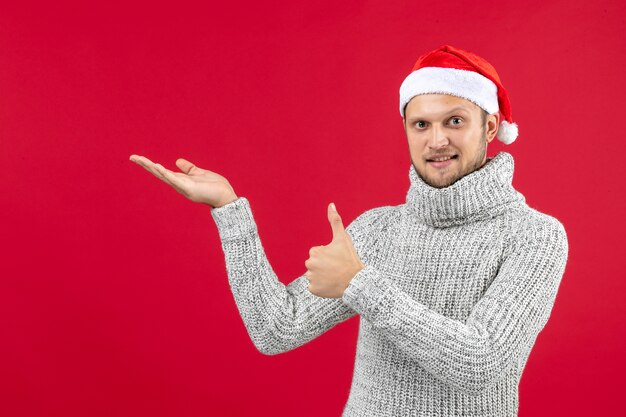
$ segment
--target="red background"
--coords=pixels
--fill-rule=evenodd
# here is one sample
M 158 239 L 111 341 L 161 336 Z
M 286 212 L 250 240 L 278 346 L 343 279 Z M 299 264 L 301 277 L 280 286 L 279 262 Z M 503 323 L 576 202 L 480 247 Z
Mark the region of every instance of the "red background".
M 221 246 L 208 206 L 192 203 L 127 158 L 135 152 L 173 169 L 179 156 L 228 177 L 238 195 L 249 198 L 266 252 L 281 281 L 286 284 L 304 273 L 309 247 L 329 243 L 332 235 L 326 216 L 327 203 L 334 201 L 346 225 L 367 208 L 405 203 L 410 159 L 398 109 L 398 88 L 419 55 L 445 43 L 478 53 L 496 67 L 511 96 L 514 120 L 520 125 L 520 136 L 512 146 L 493 141 L 487 152 L 510 151 L 517 161 L 514 182 L 531 206 L 559 218 L 569 233 L 569 261 L 550 321 L 538 338 L 520 384 L 520 416 L 555 416 L 624 415 L 625 364 L 624 249 L 624 125 L 625 3 L 621 1 L 558 1 L 516 2 L 408 1 L 362 2 L 222 2 L 206 5 L 111 2 L 99 5 L 65 3 L 0 6 L 0 199 L 2 243 L 0 294 L 0 416 L 339 416 L 349 393 L 359 318 L 351 319 L 296 350 L 273 357 L 261 355 L 249 340 L 229 289 Z

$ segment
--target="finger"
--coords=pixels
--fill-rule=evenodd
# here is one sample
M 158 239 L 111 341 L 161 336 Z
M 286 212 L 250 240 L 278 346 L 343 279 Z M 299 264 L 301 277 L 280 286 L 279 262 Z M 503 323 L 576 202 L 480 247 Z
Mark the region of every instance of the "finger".
M 341 217 L 337 211 L 334 203 L 330 203 L 328 207 L 328 219 L 332 229 L 333 235 L 333 241 L 336 238 L 344 238 L 345 230 L 342 221 Z
M 163 179 L 163 177 L 161 173 L 156 169 L 156 164 L 147 158 L 142 156 L 135 156 L 137 157 L 132 159 L 132 160 L 145 169 L 150 172 L 158 178 Z
M 191 162 L 183 158 L 180 158 L 176 160 L 176 164 L 182 172 L 183 172 L 188 175 L 193 175 L 196 171 L 201 170 Z
M 181 186 L 178 182 L 178 178 L 169 170 L 162 165 L 160 164 L 154 164 L 154 169 L 156 172 L 158 177 L 164 181 L 165 182 L 173 186 Z
M 130 159 L 134 162 L 141 166 L 145 169 L 164 182 L 174 187 L 179 193 L 184 194 L 184 192 L 180 184 L 181 184 L 180 180 L 176 181 L 172 181 L 171 178 L 177 179 L 178 177 L 174 176 L 173 173 L 165 168 L 160 164 L 152 162 L 151 160 L 145 157 L 133 154 Z
M 145 157 L 140 155 L 135 154 L 131 154 L 129 158 L 130 161 L 137 163 L 142 162 L 149 161 L 148 158 Z
M 166 168 L 159 164 L 155 164 L 154 169 L 156 173 L 155 175 L 162 181 L 167 184 L 171 186 L 178 192 L 184 194 L 184 193 L 179 184 L 175 183 L 171 181 Z
M 153 162 L 146 157 L 138 155 L 132 154 L 129 159 L 134 162 L 140 165 L 144 166 L 153 164 Z
M 157 172 L 160 179 L 176 188 L 181 192 L 183 188 L 183 179 L 180 177 L 175 175 L 175 173 L 167 169 L 160 164 L 155 164 L 154 167 Z

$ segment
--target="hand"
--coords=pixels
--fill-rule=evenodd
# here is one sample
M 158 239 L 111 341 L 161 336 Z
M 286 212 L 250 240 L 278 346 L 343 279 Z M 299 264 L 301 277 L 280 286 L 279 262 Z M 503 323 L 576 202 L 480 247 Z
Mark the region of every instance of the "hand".
M 325 246 L 317 246 L 310 249 L 310 257 L 304 262 L 307 269 L 306 275 L 309 281 L 308 289 L 313 294 L 325 298 L 341 298 L 353 277 L 366 266 L 361 262 L 349 234 L 345 231 L 342 220 L 333 203 L 328 206 L 328 219 L 331 225 L 333 236 L 331 243 Z
M 133 154 L 129 159 L 137 164 L 142 166 L 164 182 L 172 186 L 178 192 L 182 194 L 191 201 L 207 204 L 215 208 L 220 207 L 238 198 L 228 180 L 224 177 L 214 172 L 199 168 L 189 161 L 182 158 L 176 159 L 176 164 L 182 172 L 174 172 L 165 168 L 160 164 L 154 163 L 145 157 Z

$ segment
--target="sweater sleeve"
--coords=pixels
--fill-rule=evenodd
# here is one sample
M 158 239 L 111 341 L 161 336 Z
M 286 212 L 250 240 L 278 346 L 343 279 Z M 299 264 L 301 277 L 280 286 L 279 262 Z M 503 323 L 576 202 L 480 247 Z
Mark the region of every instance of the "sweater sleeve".
M 308 282 L 304 274 L 294 280 L 288 286 L 281 283 L 272 268 L 265 254 L 249 202 L 245 197 L 240 197 L 236 200 L 218 208 L 210 208 L 218 230 L 224 255 L 228 278 L 234 299 L 251 340 L 260 352 L 267 355 L 274 355 L 292 350 L 310 341 L 336 325 L 357 314 L 339 298 L 323 298 L 312 294 L 308 289 Z M 367 216 L 361 215 L 346 228 L 358 250 L 367 229 Z
M 471 395 L 478 394 L 509 371 L 512 366 L 524 364 L 539 332 L 543 329 L 550 315 L 565 267 L 568 255 L 568 245 L 566 233 L 561 223 L 555 219 L 537 236 L 522 238 L 516 237 L 516 241 L 501 264 L 497 275 L 481 298 L 474 306 L 465 322 L 454 320 L 437 313 L 399 289 L 391 280 L 369 265 L 356 274 L 342 298 L 344 302 L 356 311 L 374 327 L 441 381 Z

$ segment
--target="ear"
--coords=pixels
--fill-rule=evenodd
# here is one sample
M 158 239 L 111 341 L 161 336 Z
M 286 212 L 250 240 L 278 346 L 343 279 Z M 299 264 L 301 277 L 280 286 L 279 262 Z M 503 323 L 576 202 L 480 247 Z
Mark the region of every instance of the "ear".
M 486 131 L 487 141 L 489 143 L 496 137 L 500 122 L 500 115 L 499 111 L 495 113 L 487 116 L 487 127 Z

